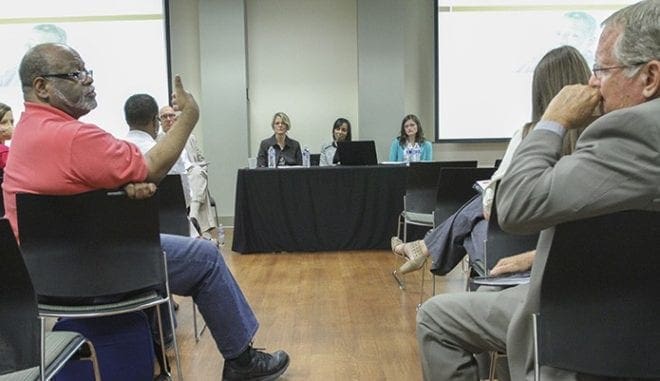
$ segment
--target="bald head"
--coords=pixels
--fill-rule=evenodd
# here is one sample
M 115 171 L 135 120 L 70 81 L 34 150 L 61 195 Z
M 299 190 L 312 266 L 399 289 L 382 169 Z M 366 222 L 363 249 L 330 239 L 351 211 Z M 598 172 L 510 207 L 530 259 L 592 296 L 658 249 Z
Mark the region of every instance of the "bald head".
M 86 70 L 84 62 L 78 53 L 67 45 L 52 43 L 38 45 L 28 50 L 21 62 L 19 72 L 25 101 L 48 104 L 65 112 L 75 118 L 79 117 L 88 113 L 96 107 L 96 101 L 91 72 Z

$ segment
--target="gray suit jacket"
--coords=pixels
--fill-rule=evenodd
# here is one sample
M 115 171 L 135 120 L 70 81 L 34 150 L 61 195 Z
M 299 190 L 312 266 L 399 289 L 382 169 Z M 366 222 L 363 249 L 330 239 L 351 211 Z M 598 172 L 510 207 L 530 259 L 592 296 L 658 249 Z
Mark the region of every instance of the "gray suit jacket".
M 533 379 L 533 350 L 531 314 L 537 312 L 541 280 L 554 232 L 554 226 L 563 222 L 632 209 L 660 210 L 660 98 L 636 106 L 611 112 L 598 119 L 587 128 L 579 139 L 574 154 L 560 158 L 562 140 L 558 135 L 546 130 L 532 131 L 518 148 L 509 170 L 502 180 L 498 190 L 497 203 L 500 224 L 507 231 L 522 233 L 541 231 L 526 301 L 516 312 L 509 326 L 507 338 L 507 349 L 512 380 Z M 574 374 L 552 369 L 541 369 L 547 380 L 576 379 Z

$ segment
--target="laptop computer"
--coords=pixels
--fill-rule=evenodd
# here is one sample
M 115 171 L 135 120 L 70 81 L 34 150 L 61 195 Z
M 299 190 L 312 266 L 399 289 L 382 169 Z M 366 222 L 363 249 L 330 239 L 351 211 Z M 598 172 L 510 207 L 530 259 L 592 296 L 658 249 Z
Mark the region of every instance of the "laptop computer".
M 341 141 L 337 142 L 337 147 L 336 156 L 341 165 L 351 165 L 355 166 L 360 165 L 377 165 L 377 159 L 374 140 L 369 140 L 367 141 Z

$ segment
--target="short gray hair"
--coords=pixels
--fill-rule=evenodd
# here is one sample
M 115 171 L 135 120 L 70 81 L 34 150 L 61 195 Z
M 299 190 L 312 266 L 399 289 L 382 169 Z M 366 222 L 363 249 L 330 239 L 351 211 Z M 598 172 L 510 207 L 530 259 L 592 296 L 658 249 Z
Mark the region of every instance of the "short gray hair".
M 644 0 L 624 8 L 616 12 L 606 19 L 602 24 L 603 27 L 609 26 L 620 28 L 621 32 L 615 44 L 613 53 L 615 58 L 623 65 L 635 66 L 656 59 L 660 59 L 660 0 Z M 627 75 L 631 76 L 636 73 L 639 67 L 627 70 Z

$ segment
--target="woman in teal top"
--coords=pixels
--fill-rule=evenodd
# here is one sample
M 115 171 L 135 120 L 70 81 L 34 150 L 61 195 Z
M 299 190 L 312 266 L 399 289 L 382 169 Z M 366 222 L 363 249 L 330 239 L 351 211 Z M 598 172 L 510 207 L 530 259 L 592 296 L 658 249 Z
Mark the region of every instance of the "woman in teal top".
M 416 142 L 421 149 L 419 161 L 432 161 L 432 143 L 425 139 L 420 120 L 416 115 L 410 114 L 403 118 L 401 125 L 400 135 L 393 140 L 390 151 L 389 157 L 389 161 L 397 161 L 399 162 L 406 161 L 404 155 L 404 150 L 409 146 L 414 146 Z M 411 157 L 409 161 L 415 161 Z

